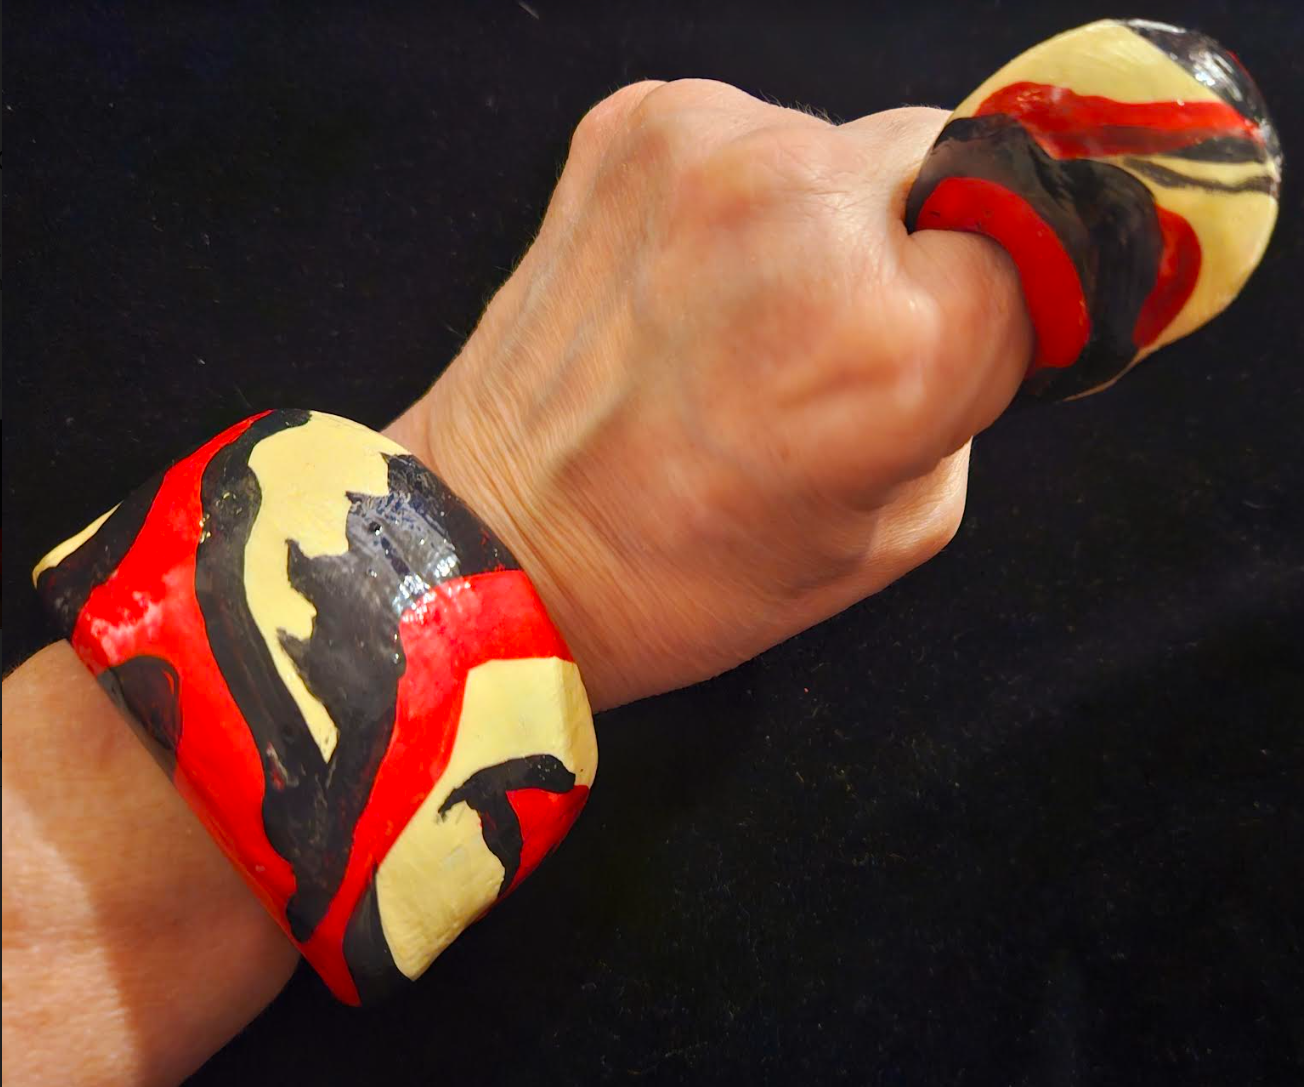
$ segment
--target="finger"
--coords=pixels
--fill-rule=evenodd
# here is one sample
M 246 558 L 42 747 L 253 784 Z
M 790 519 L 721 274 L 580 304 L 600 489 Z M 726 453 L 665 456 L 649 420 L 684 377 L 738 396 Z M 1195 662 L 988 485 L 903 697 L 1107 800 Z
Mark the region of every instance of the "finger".
M 841 125 L 838 132 L 856 141 L 867 164 L 871 204 L 881 216 L 893 257 L 889 266 L 900 282 L 902 307 L 916 324 L 914 365 L 923 390 L 921 420 L 927 425 L 929 452 L 935 456 L 951 452 L 995 420 L 1013 398 L 1032 358 L 1034 338 L 1015 264 L 998 244 L 981 236 L 949 231 L 921 231 L 907 236 L 903 222 L 906 196 L 923 160 L 948 116 L 943 110 L 907 106 Z
M 948 118 L 947 111 L 928 107 L 901 107 L 865 116 L 837 126 L 836 136 L 855 148 L 862 164 L 862 175 L 865 181 L 867 206 L 872 206 L 878 215 L 890 225 L 903 224 L 907 194 L 924 158 Z
M 947 231 L 921 231 L 907 238 L 903 259 L 908 283 L 922 295 L 921 312 L 931 314 L 925 354 L 920 361 L 925 370 L 923 385 L 930 393 L 933 436 L 939 450 L 951 451 L 987 427 L 1009 406 L 1029 368 L 1036 343 L 1015 263 L 999 245 L 979 235 Z

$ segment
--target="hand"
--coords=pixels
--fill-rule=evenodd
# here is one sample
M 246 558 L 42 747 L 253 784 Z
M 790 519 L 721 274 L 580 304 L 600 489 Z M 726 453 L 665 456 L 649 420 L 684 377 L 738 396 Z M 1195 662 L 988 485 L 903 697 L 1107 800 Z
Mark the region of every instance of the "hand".
M 390 429 L 396 438 L 427 460 L 508 544 L 528 571 L 580 663 L 595 708 L 607 707 L 718 674 L 872 593 L 932 556 L 951 539 L 963 514 L 969 439 L 1007 406 L 1031 358 L 1032 335 L 1013 265 L 999 247 L 977 236 L 935 232 L 907 235 L 901 221 L 908 186 L 947 115 L 938 110 L 901 108 L 841 126 L 761 102 L 721 82 L 687 81 L 630 85 L 596 106 L 582 121 L 537 240 L 490 306 L 461 355 L 429 393 Z
M 456 489 L 517 554 L 577 655 L 597 708 L 690 683 L 726 669 L 871 593 L 937 552 L 955 532 L 963 507 L 969 436 L 991 422 L 1013 394 L 1032 350 L 1013 266 L 991 242 L 953 234 L 906 235 L 900 221 L 908 181 L 944 119 L 938 110 L 897 110 L 841 126 L 761 103 L 723 84 L 687 81 L 626 87 L 585 117 L 539 236 L 450 370 L 390 431 Z M 159 774 L 93 681 L 63 644 L 46 649 L 5 681 L 4 822 L 5 1082 L 173 1083 L 198 1065 L 271 999 L 292 971 L 295 953 Z

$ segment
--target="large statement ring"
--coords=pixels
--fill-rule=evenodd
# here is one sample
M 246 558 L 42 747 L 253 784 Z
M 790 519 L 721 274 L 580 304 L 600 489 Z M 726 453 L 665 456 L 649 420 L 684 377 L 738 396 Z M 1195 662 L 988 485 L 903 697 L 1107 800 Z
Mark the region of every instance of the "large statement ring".
M 907 228 L 976 231 L 997 240 L 1014 259 L 1038 342 L 1027 387 L 1051 398 L 1070 398 L 1106 387 L 1148 353 L 1198 328 L 1229 305 L 1263 255 L 1276 217 L 1282 161 L 1278 142 L 1259 91 L 1237 59 L 1204 35 L 1153 22 L 1103 20 L 1057 36 L 1017 57 L 980 86 L 952 115 L 926 159 L 907 200 Z
M 563 837 L 585 802 L 598 760 L 591 713 L 577 667 L 532 586 L 509 552 L 434 475 L 402 447 L 358 424 L 317 412 L 284 410 L 262 414 L 235 425 L 165 471 L 42 560 L 33 574 L 40 594 L 63 634 L 147 743 L 196 814 L 338 998 L 356 1005 L 417 976 L 471 922 L 518 884 Z

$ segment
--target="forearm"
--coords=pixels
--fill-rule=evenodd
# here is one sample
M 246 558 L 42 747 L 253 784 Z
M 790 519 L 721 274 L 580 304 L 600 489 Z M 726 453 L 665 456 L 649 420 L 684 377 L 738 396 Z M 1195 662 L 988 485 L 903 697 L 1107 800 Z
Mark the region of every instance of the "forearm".
M 3 1063 L 5 1084 L 171 1084 L 182 1080 L 265 1006 L 293 972 L 297 954 L 184 804 L 67 643 L 46 647 L 4 681 L 3 788 Z

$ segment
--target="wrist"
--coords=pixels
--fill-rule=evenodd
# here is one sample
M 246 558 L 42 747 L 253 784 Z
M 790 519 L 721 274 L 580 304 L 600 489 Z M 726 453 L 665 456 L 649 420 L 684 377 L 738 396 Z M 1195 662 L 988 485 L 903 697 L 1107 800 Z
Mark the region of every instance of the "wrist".
M 538 496 L 542 488 L 531 479 L 528 454 L 513 443 L 514 427 L 495 425 L 496 415 L 482 404 L 469 404 L 458 386 L 455 370 L 450 372 L 384 432 L 417 455 L 509 549 L 532 582 L 554 624 L 559 628 L 581 671 L 592 709 L 596 712 L 625 702 L 610 663 L 619 657 L 590 620 L 587 594 L 594 586 L 579 584 L 578 570 L 595 568 L 583 561 L 584 541 L 560 510 L 545 517 Z

